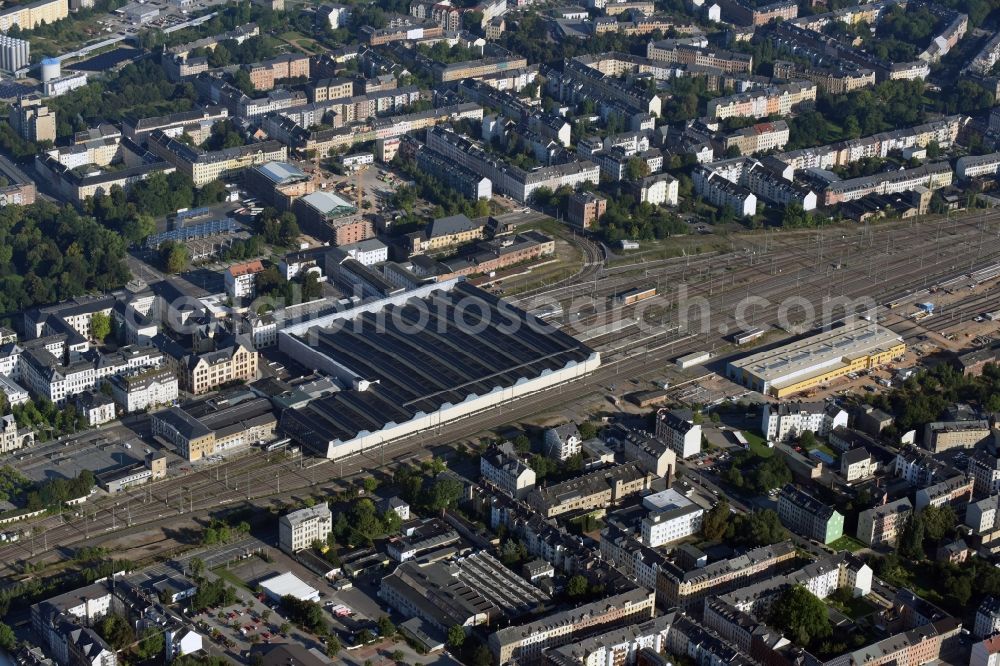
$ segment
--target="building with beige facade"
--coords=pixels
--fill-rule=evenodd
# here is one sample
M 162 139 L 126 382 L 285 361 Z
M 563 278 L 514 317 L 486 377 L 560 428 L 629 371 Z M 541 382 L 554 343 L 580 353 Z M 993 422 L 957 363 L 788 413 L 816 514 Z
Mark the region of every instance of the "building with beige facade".
M 7 33 L 15 24 L 22 30 L 32 30 L 42 25 L 49 25 L 69 16 L 69 0 L 39 0 L 36 2 L 13 6 L 0 12 L 0 32 Z
M 725 50 L 678 43 L 674 40 L 650 42 L 647 47 L 647 59 L 690 66 L 711 67 L 719 69 L 726 73 L 751 73 L 753 68 L 752 54 L 740 53 Z
M 617 503 L 626 497 L 648 490 L 653 476 L 635 463 L 628 463 L 590 472 L 563 482 L 536 489 L 530 493 L 527 500 L 529 504 L 548 519 L 571 511 L 584 511 L 609 506 Z
M 912 504 L 908 498 L 903 498 L 898 500 L 863 511 L 858 516 L 857 538 L 870 547 L 887 546 L 894 546 L 898 535 L 902 530 L 905 523 L 912 510 Z
M 774 115 L 787 115 L 798 105 L 805 102 L 815 102 L 817 89 L 816 84 L 810 81 L 796 81 L 790 83 L 765 87 L 714 99 L 708 102 L 708 118 L 720 120 L 737 117 L 764 118 Z
M 23 138 L 29 141 L 36 142 L 48 141 L 54 143 L 56 139 L 56 120 L 55 113 L 42 103 L 41 97 L 36 94 L 22 96 L 12 105 L 9 118 L 12 128 Z
M 209 152 L 169 137 L 159 130 L 149 134 L 148 143 L 150 151 L 171 164 L 179 171 L 189 176 L 197 188 L 219 179 L 235 176 L 247 168 L 273 161 L 285 161 L 287 157 L 287 147 L 279 142 L 272 140 Z
M 491 57 L 476 60 L 459 62 L 446 64 L 442 63 L 435 64 L 432 70 L 435 82 L 443 83 L 487 76 L 514 69 L 527 67 L 527 61 L 523 56 L 509 55 L 511 56 Z
M 640 587 L 630 591 L 564 611 L 548 615 L 527 624 L 500 629 L 489 636 L 488 644 L 496 665 L 515 663 L 540 663 L 543 650 L 575 642 L 582 637 L 600 630 L 644 622 L 652 618 L 655 610 L 655 593 Z
M 196 461 L 223 451 L 245 448 L 258 442 L 265 442 L 273 439 L 277 423 L 270 401 L 264 397 L 230 404 L 225 400 L 208 399 L 182 406 L 173 406 L 151 415 L 151 433 L 177 448 L 177 453 L 189 461 Z
M 181 388 L 195 395 L 208 392 L 230 382 L 241 380 L 250 381 L 257 379 L 258 363 L 258 354 L 249 338 L 244 335 L 238 335 L 224 346 L 215 351 L 187 355 L 181 359 L 180 368 Z
M 734 147 L 740 151 L 740 155 L 751 155 L 755 153 L 781 149 L 786 145 L 789 139 L 789 128 L 785 120 L 777 120 L 773 122 L 760 123 L 738 130 L 724 139 L 724 144 L 727 151 Z
M 719 595 L 764 579 L 769 578 L 782 571 L 796 560 L 796 547 L 791 541 L 779 543 L 754 549 L 726 560 L 720 560 L 703 567 L 686 570 L 667 561 L 662 563 L 657 578 L 656 591 L 662 607 L 694 607 L 708 596 Z

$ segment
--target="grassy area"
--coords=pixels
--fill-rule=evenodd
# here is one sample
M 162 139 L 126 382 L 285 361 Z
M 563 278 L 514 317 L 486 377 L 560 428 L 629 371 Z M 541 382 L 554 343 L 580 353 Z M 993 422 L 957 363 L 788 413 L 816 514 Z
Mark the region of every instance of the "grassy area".
M 866 548 L 864 543 L 848 535 L 843 535 L 842 537 L 829 544 L 829 547 L 837 551 L 846 550 L 853 553 L 865 548 Z
M 843 596 L 835 600 L 831 597 L 828 601 L 830 605 L 836 608 L 854 621 L 871 614 L 879 609 L 876 605 L 862 597 L 854 597 L 848 598 Z
M 768 446 L 763 437 L 755 433 L 748 431 L 742 431 L 748 442 L 750 450 L 757 456 L 763 458 L 768 458 L 774 455 L 774 449 Z
M 236 587 L 252 591 L 245 582 L 234 574 L 226 566 L 221 566 L 211 570 L 212 572 L 220 578 L 232 584 Z

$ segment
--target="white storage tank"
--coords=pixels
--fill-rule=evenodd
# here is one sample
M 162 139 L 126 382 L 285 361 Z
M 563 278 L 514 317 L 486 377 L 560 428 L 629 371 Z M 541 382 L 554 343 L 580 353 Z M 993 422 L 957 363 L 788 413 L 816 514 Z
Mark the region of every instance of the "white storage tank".
M 60 61 L 55 58 L 46 58 L 41 61 L 41 79 L 43 83 L 59 78 L 61 75 L 61 68 Z

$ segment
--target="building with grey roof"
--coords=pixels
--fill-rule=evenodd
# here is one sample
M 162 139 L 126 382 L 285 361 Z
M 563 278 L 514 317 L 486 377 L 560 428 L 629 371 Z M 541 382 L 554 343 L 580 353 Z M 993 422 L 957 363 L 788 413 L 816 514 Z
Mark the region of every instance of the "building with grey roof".
M 494 624 L 514 620 L 542 609 L 550 602 L 549 597 L 525 579 L 518 576 L 485 551 L 443 560 L 414 560 L 401 563 L 394 572 L 382 579 L 378 596 L 404 615 L 421 618 L 442 632 L 446 632 L 455 625 L 466 627 Z
M 788 484 L 780 492 L 778 502 L 778 515 L 784 525 L 794 533 L 827 545 L 843 536 L 843 515 L 798 487 Z
M 502 664 L 512 663 L 515 659 L 518 663 L 533 663 L 540 660 L 544 650 L 563 646 L 577 641 L 596 630 L 630 625 L 653 618 L 655 594 L 639 586 L 631 590 L 567 610 L 547 615 L 525 624 L 500 629 L 489 636 L 488 645 L 493 655 L 495 663 Z
M 570 512 L 584 512 L 618 503 L 624 498 L 641 492 L 650 488 L 652 477 L 650 473 L 643 470 L 635 463 L 626 463 L 606 468 L 602 468 L 562 482 L 541 487 L 537 487 L 528 495 L 528 503 L 546 517 L 553 517 Z
M 279 546 L 286 552 L 293 553 L 303 550 L 311 546 L 313 542 L 318 541 L 325 544 L 332 531 L 333 519 L 327 502 L 321 502 L 314 506 L 287 513 L 279 519 Z
M 513 316 L 523 319 L 527 315 L 504 303 L 505 316 L 497 315 L 500 299 L 459 279 L 433 284 L 288 327 L 279 333 L 279 348 L 293 358 L 337 378 L 352 389 L 314 400 L 302 410 L 286 410 L 282 415 L 282 429 L 300 444 L 329 457 L 338 458 L 485 408 L 592 371 L 600 362 L 599 356 L 563 332 L 542 332 L 524 322 L 516 336 L 497 330 L 498 323 Z M 455 320 L 457 303 L 481 303 L 483 316 L 474 336 L 470 333 L 476 308 L 466 308 L 464 322 Z M 434 324 L 413 329 L 407 322 L 425 310 Z M 405 335 L 398 334 L 401 326 L 407 330 Z M 385 324 L 375 325 L 376 318 Z

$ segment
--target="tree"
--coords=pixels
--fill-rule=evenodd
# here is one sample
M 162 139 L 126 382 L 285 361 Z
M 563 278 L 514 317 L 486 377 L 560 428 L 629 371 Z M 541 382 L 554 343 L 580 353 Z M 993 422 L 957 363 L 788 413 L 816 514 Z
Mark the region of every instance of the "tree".
M 727 528 L 727 539 L 735 544 L 753 546 L 762 546 L 780 542 L 787 538 L 787 533 L 776 512 L 770 509 L 756 511 L 748 515 L 732 515 Z
M 582 597 L 587 593 L 588 587 L 588 581 L 584 576 L 577 574 L 570 578 L 567 584 L 566 588 L 568 596 L 572 598 Z
M 463 626 L 456 624 L 450 627 L 448 631 L 447 640 L 448 646 L 454 649 L 461 648 L 466 639 L 466 632 Z
M 920 513 L 915 512 L 911 512 L 898 539 L 897 549 L 899 554 L 903 557 L 912 560 L 920 560 L 924 559 L 923 543 L 925 532 L 923 520 Z
M 205 570 L 205 562 L 199 557 L 192 557 L 188 564 L 188 567 L 191 573 L 194 578 L 200 578 Z
M 138 644 L 137 654 L 142 659 L 149 659 L 155 657 L 163 652 L 165 647 L 164 635 L 162 631 L 154 627 L 148 627 L 142 632 L 142 636 Z
M 720 539 L 725 535 L 730 517 L 730 506 L 728 500 L 723 498 L 711 509 L 704 516 L 702 526 L 702 534 L 705 539 L 712 541 L 716 541 Z
M 394 624 L 387 615 L 382 615 L 377 621 L 377 625 L 381 636 L 385 638 L 390 638 L 396 634 L 396 628 Z
M 187 269 L 190 259 L 186 246 L 178 242 L 169 242 L 163 244 L 160 249 L 160 256 L 163 268 L 166 272 L 174 274 L 179 273 Z
M 111 334 L 111 321 L 110 316 L 102 312 L 97 312 L 92 315 L 91 322 L 91 336 L 94 340 L 101 341 L 105 340 Z
M 336 656 L 340 651 L 342 649 L 342 645 L 338 637 L 332 634 L 327 640 L 327 656 L 332 658 Z
M 370 494 L 374 492 L 378 487 L 378 480 L 372 477 L 366 477 L 363 481 L 363 486 L 366 494 Z
M 279 627 L 279 634 L 286 634 L 290 631 L 291 627 L 290 623 L 286 622 L 282 622 Z
M 519 453 L 523 455 L 530 452 L 530 440 L 528 436 L 524 434 L 520 434 L 513 441 L 514 448 Z
M 491 666 L 493 662 L 492 652 L 483 644 L 481 642 L 474 650 L 471 661 L 472 666 Z
M 578 426 L 581 439 L 586 440 L 596 437 L 597 433 L 597 427 L 592 423 L 588 421 L 585 421 Z
M 625 180 L 635 181 L 640 180 L 649 175 L 649 167 L 644 159 L 637 157 L 632 157 L 627 163 L 625 169 Z
M 803 586 L 796 584 L 785 590 L 772 607 L 769 620 L 775 627 L 784 631 L 798 645 L 807 646 L 818 640 L 832 635 L 827 609 L 825 604 Z
M 816 447 L 816 439 L 813 432 L 806 430 L 799 434 L 798 440 L 799 444 L 803 449 L 808 450 Z
M 17 639 L 11 627 L 0 621 L 0 649 L 3 649 L 9 652 L 13 652 L 17 645 Z
M 940 507 L 934 506 L 928 506 L 923 511 L 921 517 L 924 527 L 924 533 L 925 537 L 935 543 L 939 542 L 958 522 L 956 514 L 953 508 L 949 505 L 945 505 Z
M 116 650 L 122 650 L 134 642 L 134 633 L 131 626 L 124 616 L 112 613 L 103 618 L 98 627 L 100 635 Z

